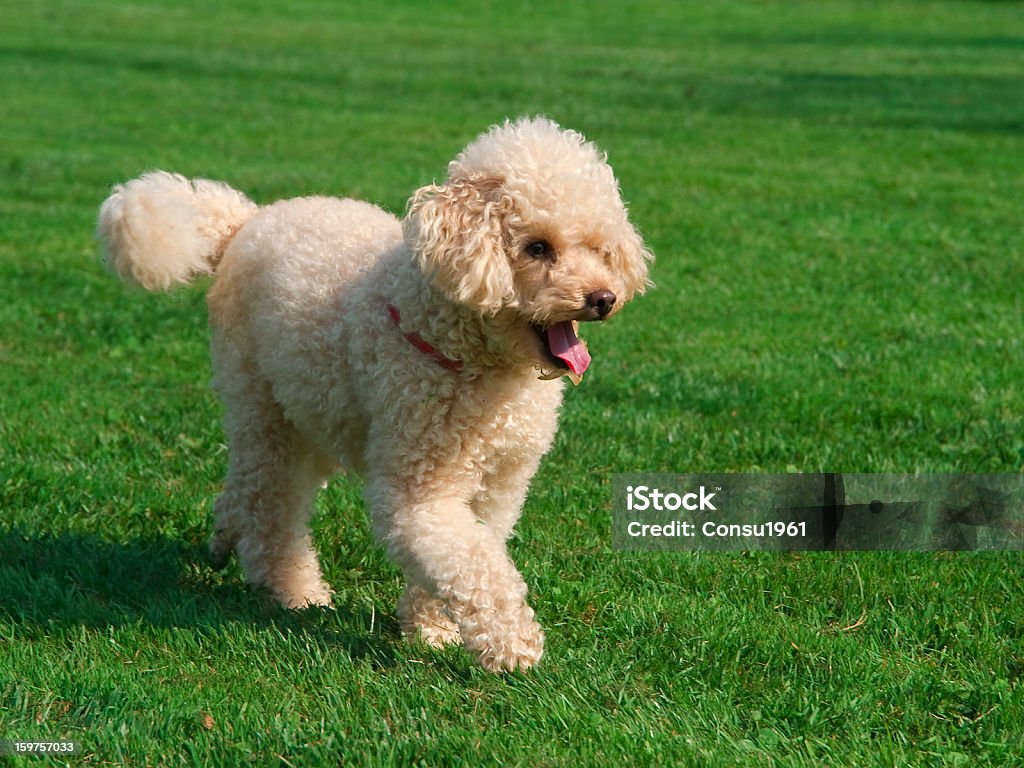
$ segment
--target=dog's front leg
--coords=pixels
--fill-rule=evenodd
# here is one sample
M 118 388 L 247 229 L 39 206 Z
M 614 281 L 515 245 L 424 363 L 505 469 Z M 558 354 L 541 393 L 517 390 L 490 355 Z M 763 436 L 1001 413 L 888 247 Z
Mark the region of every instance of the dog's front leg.
M 503 536 L 473 514 L 468 500 L 452 494 L 452 487 L 432 491 L 370 480 L 367 492 L 375 534 L 386 546 L 390 557 L 402 568 L 410 584 L 418 585 L 446 604 L 464 645 L 484 667 L 492 671 L 509 671 L 532 667 L 542 656 L 544 636 L 526 599 L 527 587 L 507 553 Z

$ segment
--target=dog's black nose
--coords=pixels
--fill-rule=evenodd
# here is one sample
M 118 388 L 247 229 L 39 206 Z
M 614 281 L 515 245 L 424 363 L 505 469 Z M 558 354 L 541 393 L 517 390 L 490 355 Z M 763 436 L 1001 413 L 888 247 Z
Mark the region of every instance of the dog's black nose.
M 612 310 L 616 300 L 616 296 L 612 291 L 606 290 L 599 290 L 593 292 L 587 296 L 587 305 L 595 309 L 599 318 L 605 318 Z

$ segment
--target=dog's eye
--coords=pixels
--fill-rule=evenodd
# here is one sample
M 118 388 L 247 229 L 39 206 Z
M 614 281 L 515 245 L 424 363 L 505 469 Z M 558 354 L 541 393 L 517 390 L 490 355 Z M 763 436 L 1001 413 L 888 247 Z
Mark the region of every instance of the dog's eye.
M 554 259 L 554 252 L 550 244 L 546 241 L 542 240 L 538 240 L 530 243 L 525 249 L 525 253 L 532 258 L 537 259 Z

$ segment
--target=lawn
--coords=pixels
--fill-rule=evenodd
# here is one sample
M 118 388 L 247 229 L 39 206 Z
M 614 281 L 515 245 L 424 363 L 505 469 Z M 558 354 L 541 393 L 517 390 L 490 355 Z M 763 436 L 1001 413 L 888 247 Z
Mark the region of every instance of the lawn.
M 1018 2 L 452 3 L 334 3 L 318 0 L 0 2 L 0 739 L 77 739 L 83 751 L 72 762 L 99 765 L 389 765 L 1004 766 L 1024 761 L 1024 572 L 1019 553 L 624 553 L 611 548 L 611 476 L 623 472 L 1020 472 L 1024 461 L 1024 226 L 1024 10 Z M 582 131 L 608 152 L 635 221 L 657 255 L 654 289 L 606 326 L 586 329 L 594 363 L 583 384 L 567 393 L 559 438 L 535 479 L 512 549 L 549 640 L 542 664 L 527 674 L 491 676 L 456 648 L 442 652 L 401 641 L 394 612 L 401 581 L 369 534 L 358 478 L 338 478 L 321 496 L 314 530 L 338 609 L 287 612 L 245 586 L 236 566 L 217 574 L 203 563 L 211 509 L 227 464 L 218 403 L 210 389 L 203 285 L 162 296 L 128 290 L 103 271 L 92 236 L 96 211 L 111 185 L 154 167 L 225 180 L 260 202 L 315 192 L 365 198 L 400 213 L 412 190 L 443 176 L 447 161 L 480 131 L 505 117 L 538 112 Z

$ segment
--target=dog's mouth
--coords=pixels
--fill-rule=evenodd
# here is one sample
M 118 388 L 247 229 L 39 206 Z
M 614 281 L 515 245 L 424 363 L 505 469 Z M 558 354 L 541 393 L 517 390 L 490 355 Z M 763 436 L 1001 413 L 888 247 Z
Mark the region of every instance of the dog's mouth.
M 564 375 L 569 377 L 575 384 L 579 384 L 591 361 L 591 357 L 584 342 L 576 335 L 578 323 L 574 321 L 563 321 L 547 326 L 530 324 L 540 340 L 547 354 L 547 361 L 539 367 L 542 379 L 553 379 Z

